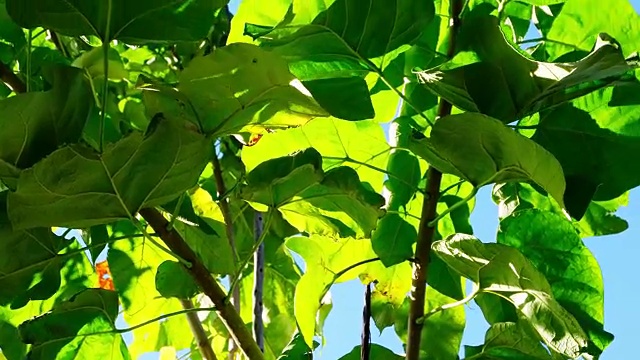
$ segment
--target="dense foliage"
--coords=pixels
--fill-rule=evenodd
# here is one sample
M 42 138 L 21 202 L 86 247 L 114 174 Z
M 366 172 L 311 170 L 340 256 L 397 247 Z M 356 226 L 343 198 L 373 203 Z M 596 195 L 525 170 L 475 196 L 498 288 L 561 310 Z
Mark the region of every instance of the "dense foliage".
M 307 359 L 323 341 L 323 322 L 331 310 L 331 285 L 358 278 L 373 289 L 364 310 L 363 341 L 341 359 L 597 359 L 615 337 L 604 328 L 603 281 L 598 263 L 581 239 L 623 232 L 629 224 L 613 213 L 628 202 L 628 191 L 640 184 L 640 170 L 627 159 L 640 151 L 640 85 L 635 51 L 640 47 L 640 18 L 626 0 L 243 0 L 233 16 L 224 0 L 0 0 L 0 359 L 130 359 L 155 350 L 169 360 L 177 351 L 191 358 Z M 469 221 L 478 189 L 493 185 L 493 199 L 499 206 L 500 225 L 496 239 L 476 239 Z M 484 344 L 461 344 L 467 303 L 475 300 L 489 324 Z M 405 344 L 405 356 L 368 341 L 368 316 L 380 330 L 392 327 Z M 532 23 L 540 38 L 525 38 Z M 130 328 L 116 328 L 119 315 Z M 133 341 L 125 344 L 124 332 L 132 333 Z

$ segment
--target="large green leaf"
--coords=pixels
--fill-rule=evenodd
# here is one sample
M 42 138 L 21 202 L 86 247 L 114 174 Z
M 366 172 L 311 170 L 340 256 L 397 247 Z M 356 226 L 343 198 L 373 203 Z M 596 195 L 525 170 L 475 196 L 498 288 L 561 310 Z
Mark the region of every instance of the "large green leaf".
M 341 282 L 354 279 L 361 269 L 355 268 L 343 274 L 339 278 L 335 278 L 336 274 L 361 261 L 372 259 L 376 256 L 371 249 L 369 241 L 365 240 L 345 239 L 338 240 L 326 237 L 312 235 L 311 237 L 303 237 L 297 236 L 289 238 L 286 243 L 287 247 L 301 256 L 305 262 L 305 272 L 296 286 L 294 304 L 295 315 L 300 331 L 306 343 L 311 347 L 316 328 L 316 317 L 324 296 L 334 282 Z
M 419 38 L 424 28 L 434 17 L 435 9 L 432 1 L 410 0 L 399 0 L 389 1 L 370 0 L 365 2 L 354 0 L 336 0 L 325 10 L 320 12 L 308 23 L 296 23 L 295 19 L 286 19 L 272 31 L 265 35 L 256 33 L 251 35 L 258 37 L 262 46 L 273 51 L 288 60 L 293 74 L 302 80 L 357 76 L 362 76 L 371 71 L 378 72 L 400 53 L 408 49 L 410 44 Z M 293 13 L 298 12 L 294 3 Z M 310 15 L 308 11 L 302 15 Z
M 203 132 L 216 137 L 241 132 L 261 133 L 266 128 L 283 128 L 302 125 L 314 118 L 329 115 L 315 101 L 289 71 L 286 61 L 277 55 L 250 44 L 236 43 L 213 51 L 210 55 L 194 58 L 180 75 L 177 91 L 162 89 L 149 90 L 145 93 L 147 110 L 153 113 L 160 112 L 185 117 L 196 123 Z
M 172 200 L 194 185 L 211 156 L 213 148 L 207 138 L 186 127 L 184 122 L 159 116 L 152 123 L 146 134 L 133 133 L 109 148 L 101 155 L 82 145 L 72 145 L 59 149 L 30 169 L 23 171 L 19 179 L 17 191 L 9 194 L 8 199 L 9 216 L 15 228 L 20 229 L 43 226 L 85 227 L 130 217 L 143 207 L 157 206 Z
M 322 171 L 322 157 L 315 149 L 310 148 L 294 155 L 269 160 L 261 164 L 247 174 L 247 184 L 242 190 L 242 197 L 247 201 L 278 209 L 286 220 L 300 231 L 304 231 L 311 234 L 367 237 L 375 227 L 377 220 L 384 212 L 381 208 L 385 200 L 378 194 L 364 187 L 353 169 L 345 166 L 337 167 L 326 172 Z
M 81 0 L 6 0 L 7 12 L 21 26 L 27 28 L 44 27 L 69 36 L 94 35 L 104 40 L 118 39 L 127 43 L 140 44 L 151 42 L 163 42 L 192 41 L 200 40 L 206 36 L 214 19 L 215 11 L 226 3 L 219 0 L 147 0 L 132 2 L 124 0 L 98 0 L 89 2 Z
M 640 152 L 640 131 L 636 125 L 640 116 L 640 83 L 631 85 L 612 87 L 600 90 L 549 111 L 540 114 L 540 120 L 532 139 L 544 147 L 556 157 L 561 164 L 567 181 L 567 189 L 565 195 L 565 203 L 570 214 L 579 220 L 584 214 L 591 200 L 609 200 L 617 197 L 640 184 L 640 167 L 629 166 L 628 155 Z M 526 125 L 535 124 L 535 118 L 521 124 Z
M 183 309 L 179 301 L 174 298 L 163 298 L 156 288 L 155 280 L 158 269 L 164 261 L 176 259 L 159 249 L 137 233 L 136 229 L 130 222 L 122 221 L 110 226 L 110 236 L 115 237 L 125 237 L 125 239 L 117 241 L 110 245 L 107 257 L 115 289 L 119 296 L 124 312 L 124 319 L 131 327 L 153 318 Z M 173 338 L 167 338 L 167 332 L 158 321 L 132 330 L 133 340 L 129 345 L 132 358 L 137 359 L 142 353 L 158 351 L 164 340 L 166 346 L 171 346 L 193 338 L 190 331 L 183 331 L 189 326 L 184 315 L 174 319 L 179 323 L 176 328 L 184 330 L 175 332 Z
M 433 127 L 429 138 L 414 139 L 410 145 L 413 152 L 421 156 L 440 171 L 458 176 L 470 182 L 478 188 L 488 184 L 511 181 L 534 182 L 539 185 L 554 197 L 559 204 L 564 205 L 563 200 L 565 181 L 562 168 L 554 156 L 538 144 L 510 129 L 497 120 L 478 113 L 465 113 L 441 118 Z
M 25 342 L 32 345 L 27 358 L 46 360 L 52 360 L 61 358 L 70 359 L 102 358 L 113 359 L 131 359 L 121 334 L 115 331 L 115 322 L 118 315 L 118 298 L 116 292 L 99 289 L 86 289 L 70 299 L 55 306 L 51 312 L 21 324 L 19 331 L 22 338 Z
M 321 118 L 310 122 L 298 128 L 284 130 L 266 134 L 253 146 L 244 148 L 241 155 L 246 171 L 250 171 L 266 160 L 284 156 L 311 147 L 318 151 L 323 157 L 323 170 L 329 170 L 335 167 L 345 165 L 354 168 L 357 172 L 361 181 L 367 183 L 377 191 L 381 191 L 385 175 L 384 171 L 389 157 L 389 146 L 386 141 L 384 131 L 380 125 L 373 121 L 361 121 L 353 122 L 329 118 Z
M 613 335 L 604 330 L 604 285 L 602 275 L 596 259 L 582 241 L 569 221 L 559 215 L 533 209 L 517 212 L 501 221 L 497 239 L 498 243 L 508 245 L 517 249 L 545 276 L 551 286 L 554 297 L 561 305 L 572 313 L 597 347 L 600 353 L 613 339 Z
M 607 34 L 600 34 L 592 53 L 577 63 L 548 63 L 538 62 L 528 59 L 506 41 L 500 30 L 497 18 L 483 14 L 484 7 L 478 6 L 463 23 L 459 39 L 459 53 L 451 61 L 432 69 L 418 73 L 421 82 L 436 94 L 443 97 L 454 105 L 466 111 L 478 111 L 508 123 L 550 107 L 577 98 L 590 92 L 610 85 L 622 78 L 633 79 L 632 69 L 637 66 L 637 61 L 626 61 L 619 46 Z
M 597 0 L 567 0 L 563 5 L 562 9 L 555 18 L 546 36 L 550 40 L 545 45 L 545 50 L 553 60 L 568 52 L 576 50 L 589 51 L 593 42 L 599 33 L 605 32 L 614 37 L 621 45 L 626 56 L 640 49 L 640 39 L 635 35 L 640 29 L 640 17 L 631 2 L 627 0 L 608 0 L 605 6 Z
M 6 209 L 6 198 L 7 192 L 1 192 L 0 197 L 0 257 L 0 306 L 10 304 L 13 309 L 22 307 L 32 300 L 46 300 L 58 291 L 61 283 L 60 270 L 82 259 L 83 255 L 77 251 L 77 247 L 75 243 L 53 233 L 50 228 L 41 227 L 25 230 L 14 230 L 7 216 Z
M 4 100 L 0 101 L 0 111 L 3 115 L 0 119 L 0 126 L 3 130 L 0 134 L 0 160 L 20 169 L 28 168 L 64 144 L 77 142 L 81 134 L 94 103 L 89 84 L 82 71 L 76 68 L 60 66 L 53 68 L 53 86 L 51 90 L 43 92 L 33 92 L 17 95 Z M 0 170 L 0 179 L 14 185 L 15 179 L 7 180 L 4 171 Z
M 477 351 L 470 352 L 468 346 L 465 352 L 466 357 L 478 359 L 533 360 L 548 360 L 553 359 L 549 353 L 538 340 L 529 336 L 518 323 L 508 322 L 500 322 L 492 325 L 487 331 L 485 335 L 485 343 L 477 348 Z
M 458 273 L 479 285 L 481 291 L 497 294 L 514 304 L 520 316 L 549 348 L 567 357 L 575 358 L 588 351 L 588 337 L 578 322 L 552 295 L 552 289 L 542 273 L 521 253 L 513 247 L 494 243 L 484 244 L 473 236 L 458 234 L 433 244 L 432 250 Z
M 565 212 L 556 202 L 551 200 L 548 196 L 543 195 L 532 186 L 524 183 L 502 183 L 494 186 L 492 195 L 493 199 L 499 206 L 499 218 L 503 219 L 520 210 L 531 209 L 537 209 L 552 212 L 565 217 Z M 615 215 L 615 211 L 621 206 L 626 206 L 628 203 L 629 194 L 625 193 L 619 197 L 608 201 L 592 201 L 589 205 L 585 214 L 580 220 L 571 219 L 572 224 L 582 238 L 597 236 L 616 234 L 625 231 L 629 226 L 627 221 Z
M 418 236 L 416 228 L 410 224 L 397 213 L 388 213 L 378 222 L 377 226 L 372 235 L 371 239 L 374 251 L 380 256 L 382 262 L 387 266 L 398 264 L 411 258 L 414 254 L 412 245 L 414 244 Z

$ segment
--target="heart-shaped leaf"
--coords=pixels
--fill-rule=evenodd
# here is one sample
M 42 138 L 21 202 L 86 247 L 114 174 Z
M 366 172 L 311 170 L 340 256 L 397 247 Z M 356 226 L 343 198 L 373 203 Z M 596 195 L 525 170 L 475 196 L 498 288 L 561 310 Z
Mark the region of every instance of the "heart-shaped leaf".
M 553 155 L 533 141 L 508 128 L 499 121 L 488 116 L 477 113 L 465 113 L 445 117 L 437 121 L 433 127 L 429 138 L 413 139 L 409 148 L 443 173 L 453 174 L 472 183 L 477 188 L 488 184 L 512 181 L 534 182 L 548 192 L 559 204 L 564 205 L 563 198 L 565 187 L 565 181 L 562 168 Z

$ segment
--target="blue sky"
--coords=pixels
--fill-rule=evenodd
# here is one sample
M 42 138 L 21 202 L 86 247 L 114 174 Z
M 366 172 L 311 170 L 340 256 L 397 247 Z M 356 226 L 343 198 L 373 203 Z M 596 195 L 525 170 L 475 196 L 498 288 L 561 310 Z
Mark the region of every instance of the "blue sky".
M 601 266 L 605 284 L 605 329 L 614 334 L 616 338 L 602 356 L 602 360 L 630 359 L 636 352 L 638 338 L 635 332 L 640 321 L 640 308 L 636 299 L 640 292 L 637 282 L 628 273 L 637 262 L 640 251 L 640 239 L 637 238 L 640 233 L 640 190 L 633 190 L 630 197 L 630 206 L 621 209 L 618 214 L 630 223 L 629 229 L 622 234 L 585 239 L 586 244 L 594 254 Z M 361 321 L 364 287 L 358 280 L 354 280 L 332 286 L 333 309 L 326 321 L 325 326 L 326 345 L 317 352 L 317 359 L 334 360 L 349 352 L 352 348 L 360 343 Z M 476 236 L 485 242 L 494 241 L 498 225 L 497 214 L 497 206 L 490 200 L 491 187 L 486 187 L 478 193 L 476 206 L 471 216 L 471 221 Z M 485 330 L 489 327 L 478 308 L 473 302 L 465 306 L 467 314 L 467 325 L 463 339 L 463 345 L 477 345 L 483 343 Z M 402 345 L 392 328 L 387 328 L 380 336 L 372 323 L 372 341 L 402 354 Z M 230 7 L 232 12 L 236 11 L 239 0 L 231 0 Z M 640 7 L 640 0 L 631 0 L 637 11 Z M 145 359 L 155 359 L 148 354 Z M 536 33 L 532 32 L 531 37 L 537 37 Z

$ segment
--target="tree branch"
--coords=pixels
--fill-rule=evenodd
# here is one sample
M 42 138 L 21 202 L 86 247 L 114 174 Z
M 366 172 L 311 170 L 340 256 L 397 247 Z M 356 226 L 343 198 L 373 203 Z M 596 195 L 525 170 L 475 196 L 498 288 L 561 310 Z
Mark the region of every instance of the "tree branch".
M 213 278 L 202 262 L 179 234 L 174 230 L 167 229 L 169 223 L 159 211 L 153 208 L 141 209 L 139 212 L 164 242 L 172 251 L 192 264 L 190 268 L 185 267 L 206 295 L 211 299 L 217 310 L 216 311 L 225 325 L 228 329 L 235 343 L 237 343 L 249 360 L 263 360 L 264 358 L 260 349 L 252 337 L 251 333 L 234 307 L 226 301 L 226 294 L 220 286 Z
M 194 336 L 197 345 L 204 360 L 218 360 L 212 348 L 209 340 L 200 321 L 196 312 L 187 312 L 186 315 L 188 322 Z M 185 310 L 189 310 L 194 308 L 191 300 L 187 299 L 180 299 L 181 304 Z
M 429 224 L 436 216 L 436 211 L 439 198 L 442 175 L 440 171 L 430 166 L 426 174 L 426 189 L 424 197 L 415 254 L 416 260 L 413 265 L 412 288 L 410 296 L 410 307 L 408 319 L 407 351 L 406 360 L 418 360 L 420 353 L 420 345 L 423 326 L 422 318 L 425 310 L 426 287 L 428 278 L 428 267 L 430 262 L 431 248 L 437 223 Z M 447 57 L 451 58 L 455 55 L 456 47 L 456 37 L 460 24 L 459 16 L 464 6 L 464 0 L 451 0 L 450 5 L 451 22 L 449 29 L 449 42 Z M 452 104 L 441 98 L 438 110 L 438 119 L 451 114 Z
M 238 255 L 235 243 L 235 238 L 233 224 L 233 220 L 230 209 L 229 204 L 226 199 L 222 198 L 219 202 L 220 209 L 225 223 L 225 229 L 229 244 L 232 252 L 234 268 L 237 269 L 237 273 L 230 279 L 232 284 L 241 274 L 242 269 L 237 268 L 238 258 Z M 212 161 L 214 178 L 215 180 L 219 198 L 221 198 L 227 191 L 222 175 L 222 169 L 217 154 L 214 154 Z M 233 306 L 238 313 L 240 312 L 240 292 L 238 287 L 232 287 L 232 292 L 231 296 Z M 230 340 L 229 347 L 229 359 L 232 360 L 237 349 L 235 342 Z
M 0 80 L 13 90 L 16 94 L 20 93 L 24 93 L 27 91 L 25 82 L 16 75 L 7 65 L 0 61 Z

